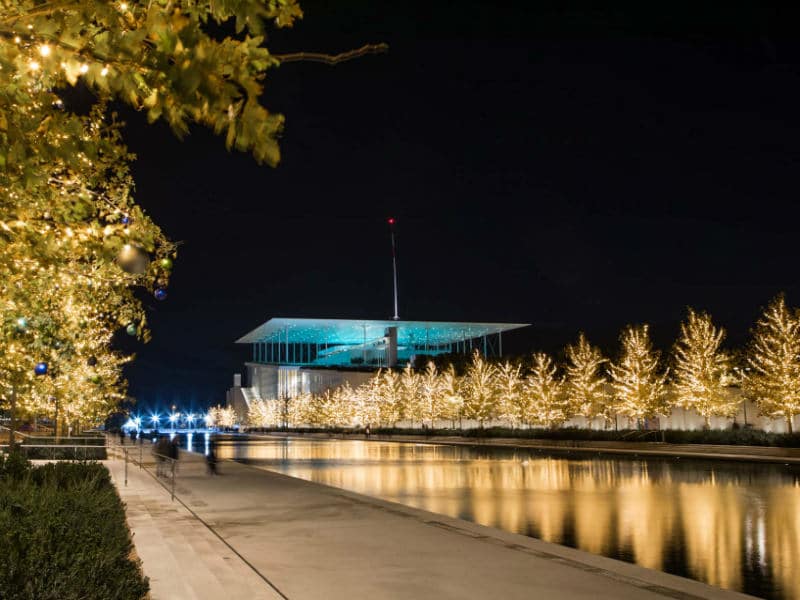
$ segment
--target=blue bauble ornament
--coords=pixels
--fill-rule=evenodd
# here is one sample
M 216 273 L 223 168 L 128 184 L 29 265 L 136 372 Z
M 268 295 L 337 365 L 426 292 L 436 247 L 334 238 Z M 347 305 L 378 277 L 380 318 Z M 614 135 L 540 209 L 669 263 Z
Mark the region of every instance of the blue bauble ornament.
M 48 366 L 46 362 L 40 362 L 35 365 L 34 370 L 35 374 L 39 376 L 46 375 L 48 370 Z
M 126 328 L 126 333 L 130 336 L 135 336 L 137 333 L 137 329 L 135 324 L 129 324 Z
M 123 215 L 122 219 L 121 220 L 122 224 L 127 225 L 131 222 L 131 217 L 130 219 L 129 215 Z
M 24 317 L 19 317 L 16 321 L 15 326 L 17 330 L 17 331 L 22 332 L 26 331 L 28 327 L 28 322 L 26 318 Z
M 162 301 L 166 299 L 167 297 L 167 291 L 163 288 L 158 288 L 154 291 L 154 295 L 157 300 Z

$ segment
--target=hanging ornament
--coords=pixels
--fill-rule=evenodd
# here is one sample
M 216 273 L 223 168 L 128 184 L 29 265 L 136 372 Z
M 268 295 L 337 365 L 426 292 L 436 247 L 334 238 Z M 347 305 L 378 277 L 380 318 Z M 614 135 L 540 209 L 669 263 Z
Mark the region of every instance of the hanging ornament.
M 167 257 L 160 259 L 160 264 L 161 268 L 167 271 L 171 270 L 173 266 L 173 262 L 171 258 Z
M 94 384 L 98 384 L 101 382 L 101 378 L 99 375 L 95 374 L 89 378 L 89 381 Z
M 130 216 L 126 214 L 127 215 L 123 215 L 121 219 L 122 224 L 126 225 L 130 224 L 131 220 Z
M 91 367 L 95 366 L 97 363 L 97 358 L 94 356 L 90 356 L 87 361 L 87 365 Z
M 144 253 L 134 246 L 127 244 L 120 250 L 118 257 L 118 262 L 122 269 L 128 273 L 135 274 L 143 274 L 147 269 L 149 262 L 149 257 Z
M 154 292 L 154 296 L 157 300 L 162 301 L 166 299 L 167 297 L 167 291 L 163 288 L 157 288 Z
M 130 336 L 135 336 L 137 333 L 137 328 L 135 324 L 131 323 L 126 328 L 126 333 Z
M 28 327 L 28 322 L 26 318 L 24 317 L 20 317 L 16 320 L 15 327 L 18 332 L 23 332 L 27 331 Z
M 47 374 L 48 368 L 48 367 L 47 363 L 43 362 L 37 362 L 34 368 L 34 371 L 37 376 L 41 376 Z

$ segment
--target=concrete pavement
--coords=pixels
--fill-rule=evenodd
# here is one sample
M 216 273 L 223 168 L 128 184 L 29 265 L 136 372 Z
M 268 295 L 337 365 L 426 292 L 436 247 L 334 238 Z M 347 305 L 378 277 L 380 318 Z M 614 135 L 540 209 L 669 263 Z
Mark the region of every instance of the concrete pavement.
M 135 543 L 146 574 L 151 577 L 154 599 L 247 597 L 270 598 L 280 597 L 270 583 L 287 598 L 331 600 L 359 598 L 424 599 L 504 598 L 623 599 L 729 599 L 749 597 L 689 580 L 549 543 L 232 462 L 222 462 L 219 477 L 207 477 L 201 456 L 183 453 L 176 492 L 185 505 L 170 502 L 169 493 L 144 472 L 130 467 L 128 489 L 122 485 L 120 461 L 108 461 L 127 507 Z

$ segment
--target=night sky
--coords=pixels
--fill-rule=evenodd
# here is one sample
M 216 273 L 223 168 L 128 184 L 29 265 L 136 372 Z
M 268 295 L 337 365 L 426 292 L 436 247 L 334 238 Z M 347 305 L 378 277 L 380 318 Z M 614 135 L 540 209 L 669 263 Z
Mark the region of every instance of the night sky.
M 694 3 L 625 3 L 611 9 L 590 3 L 505 3 L 505 9 L 488 2 L 387 3 L 304 1 L 305 19 L 293 29 L 273 32 L 268 44 L 274 52 L 309 50 L 336 52 L 371 42 L 388 42 L 391 51 L 334 67 L 305 63 L 286 64 L 269 76 L 264 104 L 288 118 L 282 142 L 283 162 L 277 169 L 257 165 L 248 155 L 226 152 L 223 140 L 198 127 L 180 142 L 162 125 L 148 126 L 141 115 L 124 110 L 129 147 L 140 156 L 134 167 L 139 201 L 171 238 L 182 242 L 167 302 L 150 301 L 153 342 L 137 348 L 138 360 L 128 371 L 131 392 L 143 408 L 173 404 L 193 408 L 224 402 L 224 392 L 250 352 L 232 341 L 273 316 L 380 318 L 391 317 L 391 258 L 386 217 L 397 216 L 402 319 L 530 322 L 535 326 L 503 340 L 511 351 L 558 350 L 581 330 L 613 356 L 619 330 L 627 323 L 649 322 L 658 346 L 668 350 L 688 305 L 709 311 L 729 332 L 730 345 L 743 343 L 760 309 L 780 290 L 799 306 L 798 194 L 800 55 L 798 16 L 754 2 L 703 10 Z

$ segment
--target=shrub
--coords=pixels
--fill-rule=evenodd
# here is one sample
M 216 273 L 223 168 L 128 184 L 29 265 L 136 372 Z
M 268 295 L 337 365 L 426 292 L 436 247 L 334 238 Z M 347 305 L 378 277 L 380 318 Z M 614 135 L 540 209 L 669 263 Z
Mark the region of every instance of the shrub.
M 372 434 L 426 436 L 455 436 L 480 439 L 507 438 L 576 441 L 595 441 L 662 442 L 681 444 L 710 444 L 791 447 L 800 447 L 800 433 L 787 434 L 769 433 L 759 430 L 747 428 L 720 430 L 593 430 L 581 428 L 553 428 L 514 429 L 502 427 L 459 429 L 429 429 L 387 427 L 373 429 Z M 288 428 L 275 431 L 301 433 L 363 433 L 363 428 Z
M 148 581 L 142 575 L 137 563 L 131 560 L 132 544 L 125 520 L 124 509 L 104 466 L 94 463 L 58 463 L 35 467 L 12 454 L 0 464 L 0 593 L 0 599 L 10 598 L 29 600 L 69 600 L 74 599 L 123 600 L 144 598 L 149 588 Z

